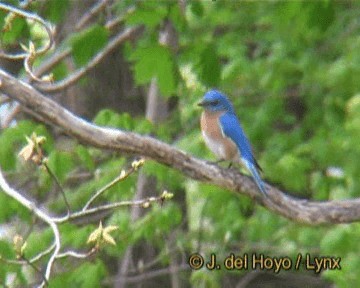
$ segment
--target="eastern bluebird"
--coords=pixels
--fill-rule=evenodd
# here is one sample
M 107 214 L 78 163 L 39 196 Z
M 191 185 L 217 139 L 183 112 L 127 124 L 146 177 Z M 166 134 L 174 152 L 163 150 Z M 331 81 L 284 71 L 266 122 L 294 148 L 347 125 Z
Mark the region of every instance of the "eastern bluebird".
M 267 197 L 267 194 L 264 183 L 261 178 L 258 171 L 262 169 L 254 158 L 250 144 L 245 134 L 235 113 L 232 105 L 228 98 L 217 90 L 211 90 L 205 94 L 202 100 L 198 105 L 204 108 L 201 118 L 201 129 L 205 142 L 211 151 L 218 157 L 220 161 L 227 160 L 234 162 L 239 162 L 245 166 L 251 173 L 260 191 Z

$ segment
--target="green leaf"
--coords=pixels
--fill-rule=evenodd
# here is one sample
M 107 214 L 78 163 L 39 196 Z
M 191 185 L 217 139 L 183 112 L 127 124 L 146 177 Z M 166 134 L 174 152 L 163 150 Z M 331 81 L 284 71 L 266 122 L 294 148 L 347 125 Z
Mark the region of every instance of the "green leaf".
M 52 22 L 57 23 L 64 19 L 65 14 L 67 13 L 70 5 L 69 6 L 70 1 L 68 0 L 52 0 L 45 3 L 47 4 L 45 7 L 44 16 L 45 14 L 47 20 Z
M 151 3 L 143 7 L 139 7 L 132 13 L 128 15 L 126 19 L 126 23 L 129 25 L 144 25 L 150 28 L 153 28 L 160 24 L 166 16 L 167 15 L 167 11 L 166 7 L 158 5 L 151 5 Z
M 281 181 L 288 189 L 301 192 L 307 185 L 307 181 L 308 177 L 307 173 L 311 167 L 311 163 L 306 159 L 293 153 L 284 153 L 278 160 L 276 163 L 272 163 L 272 170 L 267 171 L 267 174 L 272 176 L 273 179 L 277 179 L 277 181 Z
M 126 130 L 133 130 L 134 128 L 135 123 L 133 119 L 130 114 L 126 113 L 119 114 L 109 109 L 103 109 L 95 116 L 94 121 L 95 124 L 103 126 L 110 127 L 120 128 Z
M 196 67 L 198 71 L 200 80 L 205 84 L 210 87 L 214 87 L 218 85 L 220 81 L 221 69 L 220 61 L 215 45 L 211 44 L 207 44 L 201 53 Z
M 89 153 L 88 149 L 81 145 L 78 145 L 76 148 L 76 152 L 82 164 L 89 170 L 94 170 L 95 166 L 95 164 L 92 158 L 90 153 Z
M 337 257 L 341 257 L 341 261 L 340 263 L 341 267 L 341 271 L 328 269 L 323 271 L 321 274 L 323 278 L 336 283 L 336 286 L 340 288 L 355 287 L 360 287 L 360 274 L 355 272 L 360 265 L 360 258 L 358 257 L 358 253 L 355 252 L 355 251 L 346 256 L 342 255 L 334 255 Z
M 48 248 L 51 244 L 51 242 L 53 238 L 53 231 L 48 226 L 47 228 L 40 230 L 39 230 L 35 233 L 30 233 L 29 237 L 27 239 L 27 245 L 25 253 L 25 256 L 29 258 L 33 257 L 39 253 L 39 252 L 44 250 Z M 31 222 L 31 220 L 28 221 Z M 41 241 L 38 240 L 41 239 Z
M 0 256 L 6 259 L 15 259 L 16 255 L 15 255 L 13 246 L 11 242 L 10 241 L 0 240 Z M 22 268 L 20 267 L 13 267 L 17 265 L 6 265 L 2 264 L 4 265 L 0 265 L 0 277 L 1 281 L 0 283 L 4 283 L 2 279 L 6 279 L 7 272 L 8 274 L 15 272 L 19 273 L 20 272 L 18 268 Z M 6 235 L 7 233 L 8 232 L 3 233 Z M 16 278 L 20 276 L 18 274 Z M 1 287 L 5 287 L 3 286 L 0 284 Z M 14 284 L 14 283 L 15 282 L 11 283 Z
M 49 287 L 56 288 L 68 287 L 87 288 L 91 288 L 102 287 L 102 282 L 106 275 L 106 269 L 102 261 L 97 259 L 93 261 L 89 262 L 81 262 L 75 265 L 75 264 L 69 266 L 69 259 L 62 263 L 63 266 L 68 266 L 73 269 L 67 269 L 68 272 L 62 273 L 51 278 L 49 282 Z
M 21 150 L 21 145 L 26 145 L 26 141 L 25 136 L 31 135 L 32 132 L 36 132 L 36 125 L 30 121 L 19 121 L 16 126 L 6 129 L 1 133 L 0 138 L 0 161 L 2 169 L 6 171 L 10 170 L 15 168 L 16 160 L 18 152 Z M 36 134 L 41 135 L 41 132 Z M 40 128 L 37 130 L 41 130 Z
M 160 92 L 164 96 L 172 94 L 175 90 L 177 82 L 176 76 L 175 65 L 171 54 L 168 48 L 157 44 L 153 44 L 152 46 L 144 47 L 138 47 L 130 56 L 130 60 L 134 61 L 134 66 L 133 66 L 135 77 L 136 83 L 141 85 L 146 84 L 150 82 L 152 78 L 156 77 Z
M 12 245 L 9 244 L 9 242 L 2 240 L 0 240 L 0 254 L 2 257 L 9 258 L 9 259 L 15 257 L 15 254 Z
M 62 242 L 64 246 L 70 246 L 78 249 L 82 249 L 86 246 L 87 240 L 91 232 L 96 228 L 95 225 L 87 225 L 83 227 L 80 227 L 76 225 L 68 223 L 61 225 L 61 228 Z
M 16 212 L 17 217 L 21 219 L 28 219 L 29 215 L 30 212 L 21 205 L 20 203 L 1 192 L 0 195 L 0 222 L 8 221 L 12 217 L 14 212 Z
M 66 176 L 71 170 L 74 166 L 75 163 L 71 154 L 67 152 L 56 151 L 52 151 L 49 156 L 48 159 L 48 165 L 54 175 L 59 179 L 60 183 L 64 181 L 66 177 Z
M 192 285 L 192 287 L 201 287 L 214 288 L 218 288 L 222 287 L 220 283 L 220 281 L 218 273 L 210 273 L 204 269 L 200 269 L 202 270 L 195 271 L 191 274 L 190 281 Z
M 79 34 L 77 34 L 71 39 L 72 53 L 74 61 L 77 66 L 82 66 L 86 64 L 99 50 L 105 46 L 108 40 L 108 32 L 106 28 L 102 26 L 96 24 L 84 31 Z
M 313 27 L 317 27 L 323 32 L 331 25 L 334 20 L 335 14 L 335 10 L 332 1 L 326 1 L 322 0 L 324 1 L 305 2 L 305 7 L 309 5 L 309 18 L 308 23 L 310 27 L 315 26 Z
M 359 139 L 360 135 L 360 94 L 357 94 L 347 101 L 347 117 L 345 125 L 346 130 L 348 131 L 351 137 L 354 141 L 352 142 L 355 144 L 358 139 Z M 354 145 L 354 149 L 355 148 L 360 146 L 359 145 Z M 360 148 L 358 148 L 358 151 L 360 151 Z
M 137 124 L 135 126 L 135 131 L 142 134 L 146 134 L 153 133 L 155 129 L 154 124 L 150 121 L 146 119 L 140 119 L 142 120 L 137 120 Z
M 199 17 L 202 17 L 204 13 L 204 8 L 202 3 L 201 2 L 201 1 L 194 0 L 190 2 L 190 6 L 191 12 L 195 15 Z
M 350 252 L 357 248 L 357 245 L 353 242 L 354 234 L 352 230 L 351 225 L 340 225 L 342 226 L 337 226 L 332 229 L 327 233 L 325 234 L 320 243 L 320 248 L 321 246 L 322 253 L 329 255 L 334 254 L 341 255 L 345 255 Z
M 151 176 L 155 176 L 158 181 L 162 183 L 166 183 L 166 187 L 171 191 L 177 189 L 183 185 L 183 177 L 180 173 L 175 170 L 167 169 L 169 168 L 154 161 L 152 161 L 148 160 L 142 169 L 145 173 Z
M 11 22 L 11 28 L 9 31 L 3 32 L 0 33 L 2 40 L 4 44 L 11 44 L 18 41 L 21 36 L 25 37 L 29 37 L 29 31 L 28 26 L 25 19 L 20 17 L 15 17 Z M 24 44 L 27 45 L 27 44 L 28 43 Z
M 6 11 L 0 10 L 0 28 L 2 31 L 3 27 L 4 29 L 5 19 L 8 13 Z
M 176 4 L 171 6 L 169 14 L 169 17 L 176 30 L 180 32 L 186 32 L 187 23 L 185 17 L 181 11 L 180 4 L 179 6 L 177 2 Z
M 106 269 L 105 266 L 102 261 L 98 260 L 93 261 L 95 262 L 86 262 L 81 265 L 76 269 L 72 272 L 71 282 L 76 286 L 74 287 L 92 288 L 92 287 L 96 288 L 100 286 L 101 286 L 101 280 L 105 277 L 106 273 Z
M 52 72 L 55 80 L 58 80 L 56 81 L 66 78 L 66 77 L 68 74 L 69 73 L 67 65 L 63 62 L 61 62 L 53 68 Z
M 153 204 L 152 210 L 143 217 L 135 222 L 133 226 L 134 232 L 132 237 L 135 242 L 142 238 L 143 238 L 149 241 L 154 240 L 158 243 L 155 244 L 159 245 L 160 244 L 158 240 L 159 235 L 170 233 L 172 228 L 177 225 L 181 222 L 182 215 L 179 207 L 175 204 L 168 202 L 163 207 L 159 207 L 157 204 Z

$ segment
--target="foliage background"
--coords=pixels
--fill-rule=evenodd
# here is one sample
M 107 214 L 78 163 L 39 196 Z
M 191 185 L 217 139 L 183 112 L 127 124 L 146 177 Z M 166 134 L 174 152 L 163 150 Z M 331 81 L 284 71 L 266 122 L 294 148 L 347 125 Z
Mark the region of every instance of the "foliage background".
M 185 9 L 181 9 L 180 1 L 113 1 L 111 8 L 112 15 L 124 17 L 123 26 L 144 25 L 144 30 L 136 39 L 127 42 L 101 66 L 88 74 L 73 90 L 53 96 L 60 101 L 68 96 L 80 103 L 72 107 L 69 101 L 63 100 L 65 106 L 97 124 L 149 134 L 201 158 L 215 160 L 203 143 L 198 126 L 199 110 L 196 104 L 208 88 L 215 87 L 229 95 L 252 143 L 266 180 L 294 196 L 314 200 L 359 198 L 360 164 L 360 7 L 358 1 L 275 1 L 271 2 L 221 1 L 187 1 Z M 206 257 L 215 252 L 220 260 L 229 254 L 260 253 L 273 257 L 287 256 L 295 260 L 297 253 L 325 256 L 341 257 L 342 270 L 324 271 L 319 275 L 307 270 L 260 273 L 244 287 L 255 287 L 256 283 L 267 283 L 267 287 L 284 286 L 298 287 L 308 282 L 309 287 L 356 287 L 360 285 L 358 269 L 360 262 L 359 247 L 360 227 L 358 223 L 317 227 L 311 227 L 292 222 L 257 206 L 248 198 L 234 195 L 218 188 L 187 179 L 175 171 L 148 160 L 142 172 L 156 180 L 152 195 L 159 194 L 163 188 L 175 193 L 175 200 L 163 206 L 150 207 L 137 221 L 132 221 L 130 209 L 121 209 L 105 217 L 103 221 L 120 227 L 116 234 L 117 247 L 107 247 L 91 260 L 73 262 L 69 259 L 60 260 L 50 287 L 116 287 L 122 258 L 129 245 L 137 247 L 138 251 L 151 250 L 153 259 L 146 253 L 133 253 L 133 270 L 127 273 L 128 279 L 145 271 L 149 273 L 176 265 L 181 268 L 175 273 L 168 272 L 156 277 L 146 276 L 125 286 L 158 287 L 159 283 L 167 287 L 234 287 L 251 271 L 190 271 L 182 266 L 191 253 L 198 252 Z M 63 211 L 64 206 L 51 179 L 46 173 L 19 161 L 17 154 L 25 142 L 25 137 L 34 131 L 47 136 L 46 150 L 49 156 L 49 165 L 65 187 L 72 207 L 80 207 L 92 193 L 113 179 L 132 158 L 83 146 L 53 129 L 23 116 L 0 133 L 0 163 L 14 186 L 55 211 Z M 52 0 L 32 3 L 31 10 L 59 26 L 58 47 L 72 47 L 71 62 L 76 67 L 81 67 L 106 44 L 110 37 L 101 19 L 79 32 L 71 31 L 71 10 L 89 9 L 91 2 L 81 5 L 75 1 Z M 0 221 L 1 225 L 0 256 L 14 259 L 10 235 L 23 232 L 33 221 L 32 216 L 15 202 L 0 194 Z M 146 92 L 154 76 L 164 101 L 170 106 L 168 117 L 160 123 L 152 123 L 145 118 Z M 43 40 L 43 35 L 23 19 L 16 18 L 9 32 L 1 33 L 1 45 L 9 49 L 30 38 L 38 44 Z M 66 247 L 86 250 L 86 238 L 99 223 L 89 219 L 81 223 L 61 225 L 62 240 Z M 132 198 L 136 190 L 138 176 L 134 175 L 106 192 L 103 201 L 127 200 Z M 18 288 L 27 285 L 34 273 L 32 269 L 13 265 L 0 265 L 0 282 L 5 285 L 11 275 L 16 275 Z M 37 226 L 29 236 L 26 254 L 30 258 L 51 243 L 51 231 Z M 165 21 L 171 21 L 177 38 L 177 46 L 173 49 L 158 42 L 159 31 Z M 62 79 L 72 71 L 64 60 L 53 69 L 55 79 Z M 2 66 L 22 77 L 26 76 L 19 63 L 0 62 Z M 80 181 L 71 182 L 71 175 L 80 171 L 92 176 Z M 0 27 L 3 27 L 6 14 L 0 10 Z

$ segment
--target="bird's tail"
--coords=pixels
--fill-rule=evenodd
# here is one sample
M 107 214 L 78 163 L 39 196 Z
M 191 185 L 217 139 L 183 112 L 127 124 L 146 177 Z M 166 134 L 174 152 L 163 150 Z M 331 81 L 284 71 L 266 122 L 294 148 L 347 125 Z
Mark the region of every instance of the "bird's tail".
M 244 159 L 243 161 L 245 164 L 247 168 L 251 173 L 259 189 L 264 195 L 264 196 L 268 197 L 268 195 L 265 188 L 265 185 L 260 176 L 259 173 L 254 164 L 253 164 L 249 161 Z

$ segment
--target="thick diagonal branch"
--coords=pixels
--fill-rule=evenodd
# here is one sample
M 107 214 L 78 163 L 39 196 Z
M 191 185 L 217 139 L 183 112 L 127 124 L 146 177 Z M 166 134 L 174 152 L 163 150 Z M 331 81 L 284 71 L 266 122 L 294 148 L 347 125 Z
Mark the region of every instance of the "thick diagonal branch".
M 121 130 L 96 126 L 76 116 L 55 102 L 49 99 L 29 85 L 13 77 L 4 71 L 0 69 L 0 92 L 4 93 L 35 113 L 49 123 L 60 127 L 67 133 L 80 141 L 99 148 L 106 149 L 145 156 L 165 165 L 169 166 L 180 171 L 186 176 L 196 180 L 216 185 L 235 192 L 244 194 L 256 199 L 261 204 L 276 213 L 295 221 L 312 225 L 328 223 L 348 223 L 360 220 L 360 199 L 338 201 L 316 202 L 294 199 L 274 187 L 267 185 L 268 190 L 271 200 L 257 198 L 258 192 L 255 183 L 248 177 L 241 174 L 235 170 L 225 169 L 218 166 L 196 158 L 165 143 L 151 137 Z

